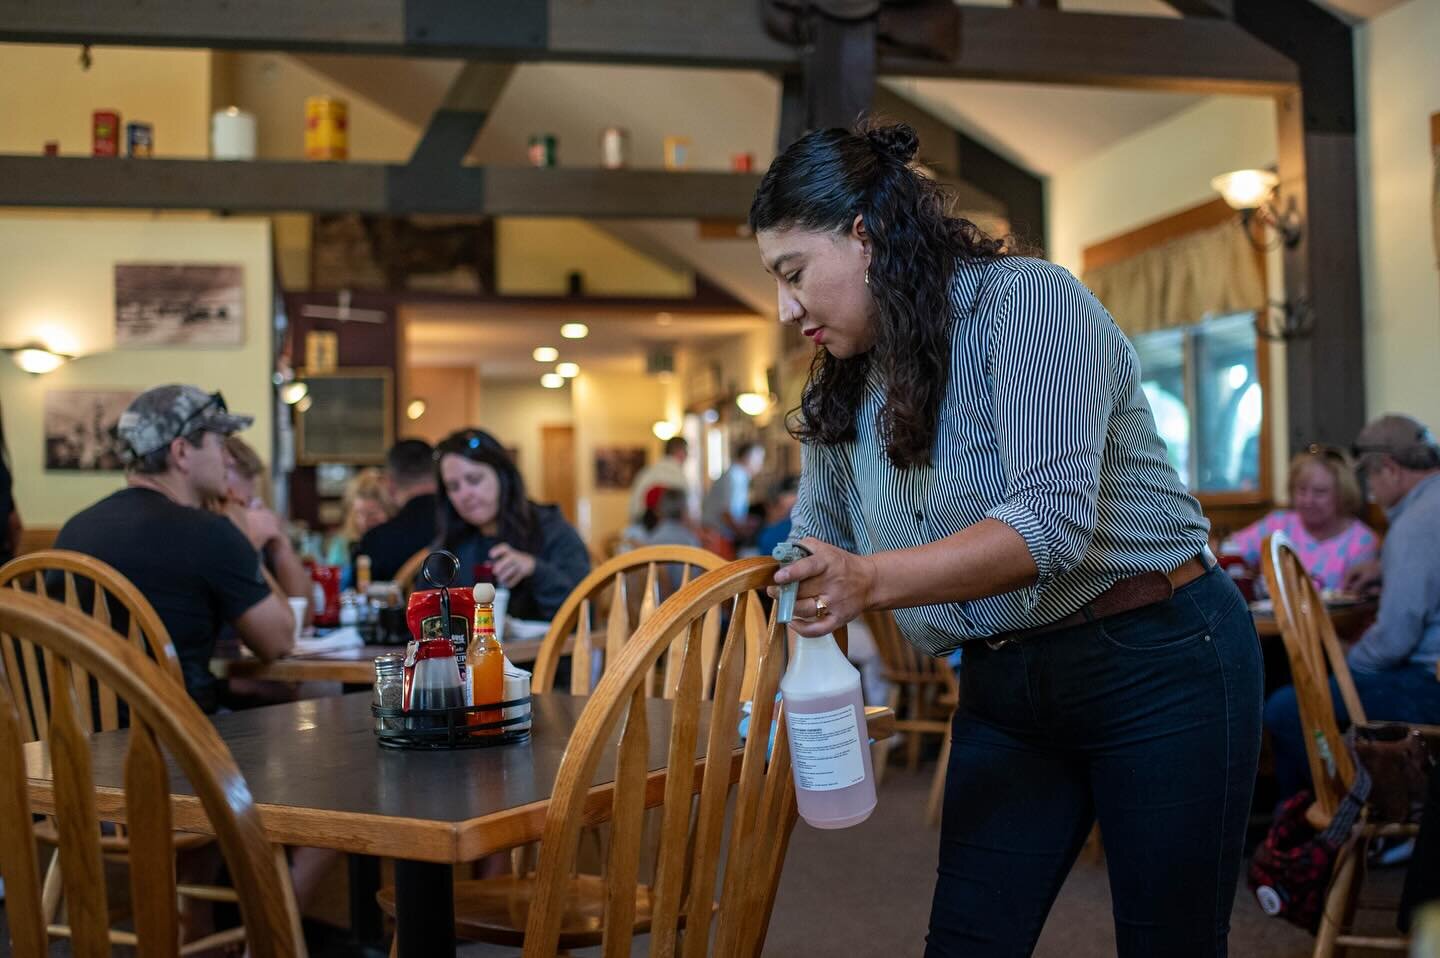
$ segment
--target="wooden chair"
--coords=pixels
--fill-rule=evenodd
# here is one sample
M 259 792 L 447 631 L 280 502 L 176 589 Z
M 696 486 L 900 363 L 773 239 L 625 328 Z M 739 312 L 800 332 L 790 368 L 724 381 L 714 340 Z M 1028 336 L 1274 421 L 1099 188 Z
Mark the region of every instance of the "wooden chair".
M 45 550 L 24 555 L 0 567 L 0 586 L 48 597 L 56 576 L 63 584 L 63 604 L 84 614 L 101 627 L 113 631 L 112 614 L 117 608 L 125 612 L 127 641 L 142 654 L 158 663 L 164 675 L 184 690 L 184 676 L 166 628 L 146 598 L 126 577 L 104 562 L 80 553 L 64 550 Z M 98 682 L 93 690 L 83 671 L 77 671 L 75 690 L 82 704 L 80 720 L 86 733 L 116 730 L 122 723 L 116 691 Z M 67 926 L 58 920 L 62 902 L 62 858 L 57 854 L 51 858 L 44 887 L 45 917 L 57 937 L 68 936 Z M 48 739 L 45 698 L 32 696 L 28 707 L 22 707 L 28 741 Z M 177 887 L 180 897 L 206 901 L 236 901 L 236 891 L 230 887 L 182 883 Z M 123 826 L 116 826 L 113 834 L 102 836 L 100 845 L 109 860 L 125 861 L 130 844 Z M 186 954 L 243 940 L 244 928 L 187 942 L 182 950 Z M 21 655 L 15 663 L 16 674 L 24 675 L 32 689 L 44 688 L 44 664 Z M 187 851 L 209 845 L 214 839 L 197 833 L 177 832 L 172 841 L 177 851 Z M 54 819 L 46 818 L 34 824 L 35 839 L 50 847 L 58 846 L 59 836 Z M 17 650 L 5 648 L 7 666 Z
M 950 747 L 951 719 L 959 703 L 959 684 L 948 662 L 920 651 L 902 636 L 891 612 L 873 612 L 864 614 L 864 620 L 873 637 L 882 665 L 882 674 L 891 687 L 888 706 L 896 717 L 896 731 L 906 736 L 907 767 L 913 772 L 918 768 L 920 749 L 924 735 L 941 735 L 942 745 L 926 808 L 926 822 L 933 826 L 939 824 Z M 889 742 L 876 744 L 872 757 L 877 785 L 882 782 L 890 753 Z
M 285 861 L 269 843 L 245 783 L 226 748 L 184 690 L 144 653 L 78 610 L 49 599 L 14 591 L 0 601 L 0 645 L 5 652 L 0 690 L 0 873 L 5 881 L 7 922 L 16 955 L 47 955 L 50 935 L 34 842 L 29 833 L 32 820 L 22 746 L 32 735 L 21 717 L 24 702 L 47 702 L 48 760 L 54 776 L 55 813 L 72 951 L 78 956 L 110 955 L 112 943 L 137 945 L 143 955 L 179 955 L 180 935 L 168 771 L 162 751 L 168 752 L 193 787 L 206 812 L 235 885 L 252 956 L 282 958 L 304 954 Z M 89 711 L 88 682 L 91 677 L 129 707 L 130 729 L 124 776 L 134 933 L 111 930 L 104 871 L 104 840 L 99 831 L 85 713 Z
M 1319 831 L 1327 826 L 1352 787 L 1356 772 L 1352 755 L 1340 733 L 1328 682 L 1332 672 L 1353 724 L 1367 721 L 1341 646 L 1322 599 L 1291 541 L 1279 532 L 1268 537 L 1262 550 L 1262 571 L 1273 600 L 1275 615 L 1291 668 L 1316 801 L 1306 813 L 1308 822 Z M 1371 823 L 1363 814 L 1337 857 L 1313 954 L 1318 958 L 1325 958 L 1351 946 L 1404 951 L 1408 938 L 1353 935 L 1348 932 L 1357 908 L 1363 869 L 1370 843 L 1381 836 L 1415 836 L 1419 825 Z
M 598 923 L 605 955 L 630 955 L 634 935 L 648 929 L 652 955 L 760 955 L 788 842 L 797 815 L 786 731 L 776 693 L 786 657 L 786 629 L 770 624 L 756 650 L 751 647 L 748 627 L 756 606 L 745 598 L 770 584 L 777 564 L 766 557 L 734 562 L 698 578 L 669 599 L 638 631 L 606 672 L 582 714 L 561 764 L 545 823 L 534 895 L 529 903 L 523 954 L 528 958 L 548 958 L 566 945 L 562 927 L 574 901 L 574 867 L 583 827 L 609 813 L 607 895 Z M 673 660 L 676 682 L 663 797 L 647 789 L 649 742 L 646 679 L 663 655 Z M 731 604 L 730 624 L 720 648 L 713 698 L 703 739 L 701 715 L 706 664 L 704 629 L 709 612 Z M 655 873 L 638 897 L 646 804 L 662 800 L 659 852 Z M 602 753 L 614 740 L 619 726 L 613 799 L 597 803 L 590 790 Z M 751 730 L 739 761 L 739 785 L 731 785 L 744 679 L 755 675 Z M 780 719 L 769 760 L 766 750 L 771 719 Z M 704 771 L 697 771 L 693 760 L 703 741 Z M 724 836 L 727 805 L 734 805 L 727 843 Z M 648 904 L 648 923 L 639 909 Z
M 551 691 L 562 656 L 572 654 L 569 692 L 579 695 L 590 693 L 596 672 L 603 673 L 609 662 L 614 661 L 638 628 L 652 617 L 664 596 L 678 592 L 691 581 L 695 569 L 703 573 L 723 567 L 727 561 L 710 551 L 686 546 L 650 546 L 623 553 L 599 565 L 576 586 L 552 620 L 534 663 L 533 691 Z M 706 676 L 713 676 L 720 627 L 718 607 L 706 622 L 707 649 L 710 655 Z M 673 693 L 673 682 L 667 681 L 658 689 L 654 672 L 649 678 L 651 694 L 668 696 Z M 756 625 L 752 638 L 757 644 L 763 627 Z M 604 616 L 603 632 L 594 626 Z
M 425 560 L 432 551 L 429 546 L 418 551 L 405 561 L 395 575 L 393 581 L 399 588 L 402 594 L 407 596 L 413 590 L 416 579 Z
M 591 649 L 602 670 L 616 661 L 638 628 L 653 618 L 660 605 L 661 585 L 678 570 L 681 588 L 690 582 L 694 568 L 706 573 L 725 566 L 725 561 L 711 552 L 686 546 L 650 546 L 624 553 L 601 564 L 575 587 L 553 619 L 534 664 L 532 692 L 551 692 L 561 657 L 572 649 Z M 526 905 L 534 891 L 534 845 L 512 853 L 512 875 L 456 882 L 455 893 L 456 930 L 459 937 L 516 947 L 523 939 Z M 572 907 L 563 924 L 564 948 L 588 947 L 600 943 L 600 921 L 607 893 L 605 877 L 599 874 L 577 873 L 574 877 Z M 702 695 L 707 698 L 712 692 L 720 630 L 718 605 L 706 615 L 702 628 Z M 652 667 L 647 679 L 647 694 L 669 698 L 676 695 L 679 677 L 668 659 L 662 682 L 658 667 Z M 587 695 L 591 689 L 591 658 L 572 654 L 570 693 Z M 763 630 L 763 610 L 752 593 L 748 634 L 752 660 Z M 386 915 L 395 916 L 394 889 L 386 887 L 376 898 Z M 602 632 L 591 627 L 603 615 L 606 624 Z M 646 909 L 642 889 L 639 907 L 643 922 Z M 637 597 L 634 583 L 643 582 Z

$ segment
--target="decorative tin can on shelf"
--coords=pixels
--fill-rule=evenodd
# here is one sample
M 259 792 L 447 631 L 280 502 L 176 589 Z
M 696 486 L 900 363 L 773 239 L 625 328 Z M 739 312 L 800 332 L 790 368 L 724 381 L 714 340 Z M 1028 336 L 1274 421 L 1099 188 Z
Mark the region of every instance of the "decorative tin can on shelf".
M 529 138 L 527 153 L 530 164 L 535 167 L 549 168 L 557 166 L 558 145 L 556 137 L 552 134 L 536 134 Z
M 609 127 L 602 131 L 601 142 L 602 166 L 606 169 L 622 169 L 627 167 L 630 162 L 629 132 L 620 127 Z
M 691 145 L 690 138 L 685 136 L 668 136 L 663 139 L 665 169 L 670 170 L 686 170 L 689 165 L 689 152 Z
M 120 130 L 121 118 L 117 110 L 95 110 L 92 115 L 92 154 L 97 157 L 115 157 L 120 155 Z
M 127 155 L 132 158 L 153 158 L 154 146 L 154 138 L 153 127 L 148 123 L 133 121 L 126 125 L 126 139 Z
M 305 102 L 305 154 L 307 159 L 323 161 L 342 161 L 348 159 L 348 101 L 332 96 L 324 95 L 308 97 Z
M 217 160 L 253 160 L 256 156 L 257 147 L 256 120 L 254 115 L 234 106 L 214 112 L 211 121 L 211 157 Z

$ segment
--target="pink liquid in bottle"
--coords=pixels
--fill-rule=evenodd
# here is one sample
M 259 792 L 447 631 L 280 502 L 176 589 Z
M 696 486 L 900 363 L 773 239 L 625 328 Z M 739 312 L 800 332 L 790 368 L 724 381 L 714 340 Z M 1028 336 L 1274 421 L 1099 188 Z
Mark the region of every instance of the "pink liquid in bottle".
M 813 827 L 831 829 L 850 827 L 868 819 L 877 802 L 859 673 L 846 659 L 830 635 L 814 638 L 798 637 L 794 656 L 781 683 L 799 815 Z

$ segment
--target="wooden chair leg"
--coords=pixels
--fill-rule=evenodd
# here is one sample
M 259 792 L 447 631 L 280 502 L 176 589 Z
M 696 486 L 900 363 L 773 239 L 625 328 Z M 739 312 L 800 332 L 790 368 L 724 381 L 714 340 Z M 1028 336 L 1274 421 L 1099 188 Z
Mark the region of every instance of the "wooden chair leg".
M 273 852 L 277 865 L 285 885 L 284 891 L 285 906 L 292 929 L 295 941 L 303 953 L 305 946 L 305 939 L 303 931 L 300 912 L 290 875 L 290 870 L 285 846 L 276 844 Z
M 882 784 L 888 763 L 891 747 L 893 743 L 889 740 L 883 740 L 876 743 L 872 751 L 872 764 L 877 788 Z M 887 699 L 887 705 L 894 714 L 898 715 L 897 711 L 900 695 L 900 685 L 892 683 Z
M 1348 901 L 1352 894 L 1359 858 L 1358 840 L 1352 839 L 1342 847 L 1334 878 L 1327 893 L 1312 958 L 1333 958 L 1336 954 L 1336 939 L 1342 933 L 1341 920 L 1348 910 Z
M 951 732 L 947 727 L 931 786 L 926 808 L 926 824 L 932 828 L 940 824 L 951 745 Z
M 906 766 L 909 773 L 914 774 L 919 768 L 920 749 L 922 742 L 922 733 L 918 731 L 909 731 L 906 738 Z M 911 688 L 907 697 L 908 701 L 909 717 L 913 719 L 921 719 L 921 699 L 918 688 Z
M 63 884 L 57 847 L 53 852 L 46 873 L 42 888 L 42 914 L 47 925 L 54 924 L 58 922 Z

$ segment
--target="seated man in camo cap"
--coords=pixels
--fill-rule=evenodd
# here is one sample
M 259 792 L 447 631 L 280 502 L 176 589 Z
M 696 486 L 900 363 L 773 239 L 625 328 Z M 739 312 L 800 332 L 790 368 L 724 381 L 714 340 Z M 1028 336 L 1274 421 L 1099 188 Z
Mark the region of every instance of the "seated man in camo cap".
M 253 417 L 228 413 L 223 397 L 186 384 L 154 387 L 138 396 L 121 416 L 117 429 L 126 465 L 126 486 L 69 519 L 60 532 L 54 547 L 77 551 L 104 561 L 126 576 L 148 599 L 167 628 L 180 661 L 187 689 L 204 711 L 212 712 L 219 706 L 220 682 L 208 671 L 216 637 L 224 625 L 231 624 L 247 646 L 266 661 L 291 651 L 295 623 L 287 600 L 273 592 L 262 575 L 259 555 L 244 531 L 227 518 L 203 509 L 204 502 L 224 496 L 226 485 L 223 439 L 253 424 Z

